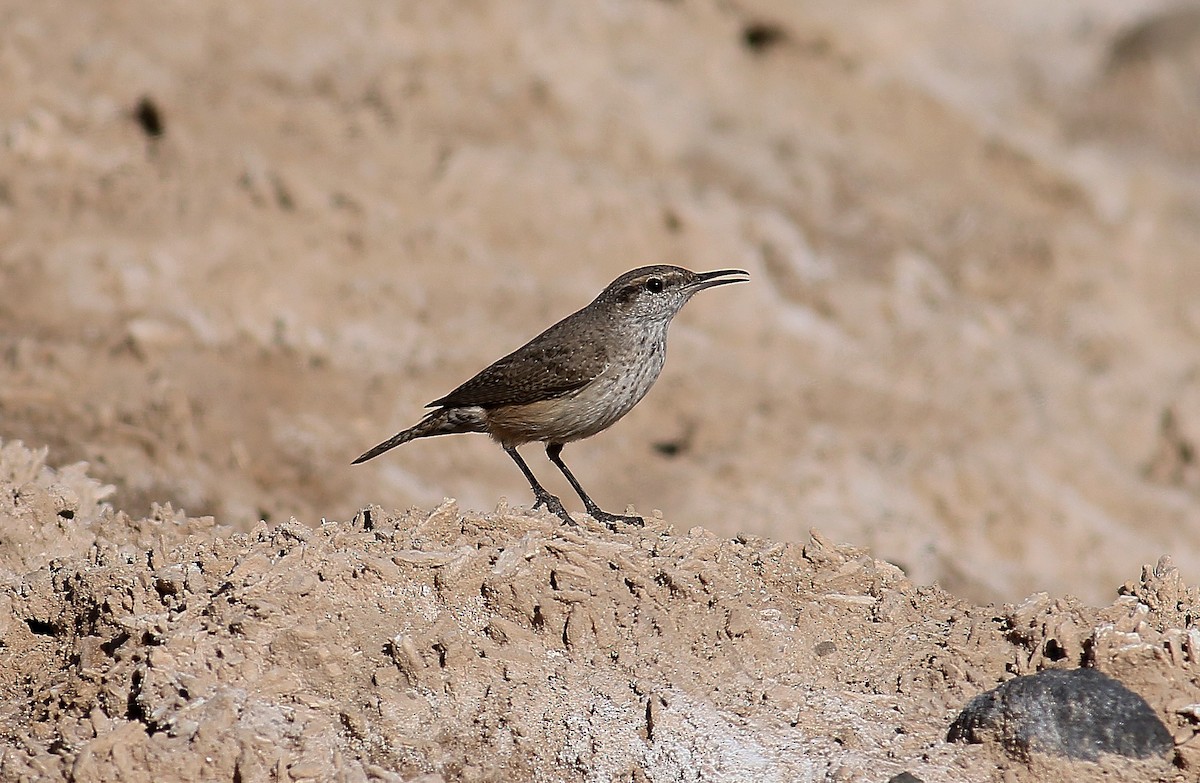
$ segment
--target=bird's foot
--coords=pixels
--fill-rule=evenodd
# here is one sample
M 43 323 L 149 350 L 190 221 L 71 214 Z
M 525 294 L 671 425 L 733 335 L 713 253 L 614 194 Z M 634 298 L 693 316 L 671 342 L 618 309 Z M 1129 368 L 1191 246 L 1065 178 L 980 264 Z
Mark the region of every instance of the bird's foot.
M 587 509 L 590 516 L 597 521 L 601 522 L 606 525 L 609 529 L 616 532 L 618 523 L 628 525 L 639 527 L 644 527 L 645 523 L 644 518 L 633 515 L 620 515 L 604 511 L 597 506 L 593 505 Z
M 535 492 L 536 501 L 532 510 L 536 510 L 544 506 L 548 511 L 556 515 L 565 523 L 572 526 L 578 525 L 571 517 L 561 502 L 559 498 L 548 492 Z

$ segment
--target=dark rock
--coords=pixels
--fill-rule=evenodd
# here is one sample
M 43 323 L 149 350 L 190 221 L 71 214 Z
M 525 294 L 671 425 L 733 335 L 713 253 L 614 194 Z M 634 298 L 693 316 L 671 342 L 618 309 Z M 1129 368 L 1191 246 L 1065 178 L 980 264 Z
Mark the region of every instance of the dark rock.
M 1076 669 L 1072 670 L 1049 670 L 1016 678 L 974 698 L 952 723 L 947 736 L 948 742 L 965 741 L 975 743 L 998 741 L 1009 751 L 1026 758 L 1033 751 L 1083 760 L 1096 760 L 1102 752 L 1133 758 L 1143 758 L 1170 753 L 1173 749 L 1172 737 L 1163 723 L 1142 697 L 1131 691 L 1118 681 L 1096 670 Z
M 754 22 L 747 25 L 742 32 L 742 41 L 744 46 L 756 54 L 760 54 L 771 48 L 780 44 L 787 40 L 787 33 L 782 27 L 768 22 Z
M 888 780 L 888 783 L 924 783 L 924 781 L 906 770 L 894 776 Z
M 161 137 L 165 132 L 165 124 L 162 112 L 154 101 L 149 96 L 143 96 L 133 110 L 133 117 L 146 135 L 151 138 Z

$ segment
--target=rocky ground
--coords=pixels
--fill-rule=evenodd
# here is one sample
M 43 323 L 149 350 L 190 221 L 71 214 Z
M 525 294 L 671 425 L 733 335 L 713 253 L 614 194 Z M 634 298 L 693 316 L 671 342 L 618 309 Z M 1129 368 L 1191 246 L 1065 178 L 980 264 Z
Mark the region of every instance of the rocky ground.
M 613 533 L 586 520 L 577 528 L 501 505 L 492 513 L 464 512 L 451 500 L 432 511 L 389 513 L 371 506 L 352 519 L 310 527 L 293 521 L 240 534 L 164 506 L 137 522 L 97 501 L 106 489 L 78 470 L 54 471 L 17 443 L 0 450 L 0 509 L 9 520 L 3 557 L 0 768 L 5 780 L 764 781 L 879 780 L 907 772 L 924 781 L 1189 780 L 1200 770 L 1200 747 L 1193 741 L 1200 712 L 1200 635 L 1191 624 L 1199 596 L 1166 561 L 1123 586 L 1119 599 L 1100 610 L 1040 594 L 1015 605 L 978 607 L 907 579 L 896 567 L 813 533 L 801 544 L 748 536 L 728 540 L 699 527 L 683 530 L 658 517 L 641 530 Z M 1108 672 L 1146 699 L 1179 743 L 1174 753 L 1138 761 L 1103 755 L 1097 762 L 1010 758 L 997 744 L 946 743 L 949 724 L 971 697 L 1016 674 L 1082 665 Z
M 650 780 L 839 779 L 1039 780 L 1065 773 L 985 747 L 944 743 L 947 725 L 970 698 L 1017 673 L 1087 664 L 1112 674 L 1146 698 L 1179 742 L 1174 759 L 1082 772 L 1125 780 L 1195 779 L 1195 584 L 1200 583 L 1200 265 L 1199 10 L 1184 1 L 797 3 L 792 0 L 302 4 L 257 0 L 231 5 L 16 0 L 0 7 L 0 557 L 4 597 L 2 754 L 6 777 L 98 779 L 375 778 Z M 499 449 L 480 436 L 419 441 L 361 467 L 349 460 L 419 417 L 422 406 L 577 307 L 625 269 L 657 262 L 750 270 L 753 282 L 697 296 L 675 323 L 665 375 L 628 419 L 565 455 L 602 506 L 663 512 L 644 532 L 569 528 L 529 511 L 525 482 Z M 528 460 L 552 490 L 571 494 L 534 447 Z

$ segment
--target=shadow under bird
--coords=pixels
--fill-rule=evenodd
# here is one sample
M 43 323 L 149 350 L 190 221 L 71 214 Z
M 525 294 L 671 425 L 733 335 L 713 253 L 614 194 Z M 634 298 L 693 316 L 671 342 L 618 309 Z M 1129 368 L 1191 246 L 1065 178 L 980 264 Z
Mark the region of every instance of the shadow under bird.
M 558 497 L 543 488 L 516 448 L 530 442 L 544 442 L 547 456 L 565 476 L 593 518 L 614 529 L 617 522 L 643 525 L 642 517 L 605 513 L 588 495 L 560 457 L 564 445 L 600 433 L 624 416 L 642 399 L 656 381 L 664 365 L 667 334 L 672 319 L 694 294 L 704 289 L 750 279 L 744 270 L 722 270 L 698 273 L 666 264 L 637 268 L 618 277 L 587 306 L 560 321 L 517 350 L 495 362 L 451 392 L 427 405 L 432 409 L 421 421 L 364 453 L 352 463 L 360 464 L 412 439 L 471 432 L 486 433 L 503 447 L 528 480 L 536 499 L 534 510 L 543 506 L 569 524 L 575 524 Z

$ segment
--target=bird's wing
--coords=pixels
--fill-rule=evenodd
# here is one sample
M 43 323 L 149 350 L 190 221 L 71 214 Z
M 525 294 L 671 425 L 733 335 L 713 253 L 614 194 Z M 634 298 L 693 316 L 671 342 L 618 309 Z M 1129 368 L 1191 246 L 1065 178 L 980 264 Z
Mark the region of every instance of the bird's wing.
M 554 340 L 551 329 L 528 344 L 495 362 L 445 396 L 430 403 L 427 407 L 458 407 L 479 406 L 484 408 L 531 403 L 564 395 L 584 386 L 597 377 L 608 365 L 607 354 L 598 340 Z

